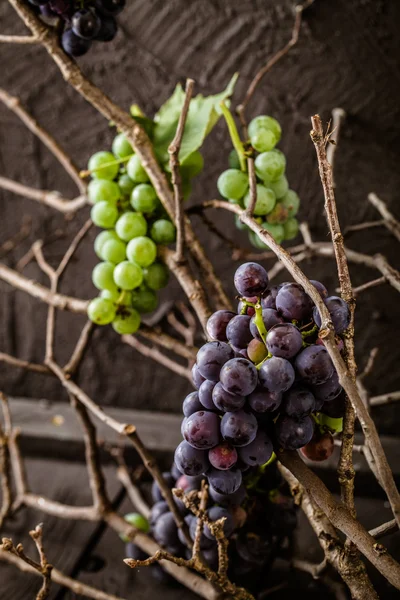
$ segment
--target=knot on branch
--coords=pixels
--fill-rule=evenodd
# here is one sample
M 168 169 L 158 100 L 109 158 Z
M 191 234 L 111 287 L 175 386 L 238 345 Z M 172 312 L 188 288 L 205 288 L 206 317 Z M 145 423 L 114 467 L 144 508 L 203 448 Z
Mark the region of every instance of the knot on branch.
M 2 541 L 2 549 L 5 551 L 11 551 L 12 547 L 13 549 L 13 544 L 11 539 L 7 538 L 3 538 Z
M 387 549 L 381 544 L 379 543 L 375 543 L 373 546 L 373 548 L 377 555 L 379 555 L 379 556 L 387 553 Z

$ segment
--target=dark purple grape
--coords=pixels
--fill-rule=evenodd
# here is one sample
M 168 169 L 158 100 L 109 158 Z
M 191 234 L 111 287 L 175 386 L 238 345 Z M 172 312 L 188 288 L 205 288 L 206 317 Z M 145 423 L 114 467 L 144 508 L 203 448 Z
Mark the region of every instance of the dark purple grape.
M 236 492 L 239 488 L 242 482 L 242 472 L 238 469 L 231 469 L 226 471 L 215 469 L 211 469 L 207 474 L 210 486 L 214 490 L 220 494 L 228 495 Z
M 251 306 L 247 306 L 245 310 L 245 303 L 244 301 L 255 304 L 258 300 L 258 296 L 253 296 L 251 297 L 244 297 L 242 301 L 241 299 L 238 304 L 237 313 L 240 314 L 246 314 L 251 317 L 255 314 L 255 308 Z
M 107 16 L 115 16 L 119 14 L 123 10 L 125 6 L 126 0 L 96 0 L 95 5 L 98 10 L 103 14 Z
M 300 420 L 287 416 L 283 416 L 276 421 L 275 431 L 278 444 L 281 448 L 288 450 L 296 450 L 304 446 L 312 439 L 314 431 L 314 423 L 311 417 L 307 416 Z
M 249 262 L 241 265 L 236 271 L 234 277 L 234 284 L 238 292 L 242 296 L 258 296 L 264 293 L 268 287 L 269 279 L 266 270 L 259 264 L 253 262 Z
M 247 495 L 246 489 L 243 484 L 232 494 L 223 494 L 218 492 L 211 487 L 210 486 L 209 492 L 211 499 L 215 502 L 224 506 L 238 506 L 242 504 L 245 499 Z
M 282 406 L 283 412 L 287 415 L 299 419 L 308 415 L 315 410 L 315 398 L 311 391 L 307 388 L 299 384 L 295 384 L 284 394 Z
M 226 391 L 219 381 L 215 386 L 213 390 L 212 396 L 214 407 L 223 412 L 234 412 L 241 409 L 245 403 L 245 397 L 236 395 Z
M 268 355 L 268 351 L 264 343 L 257 339 L 252 339 L 247 348 L 247 354 L 249 359 L 255 364 L 261 363 Z
M 219 379 L 221 369 L 228 361 L 234 357 L 234 351 L 227 343 L 215 341 L 213 342 L 209 342 L 202 346 L 198 352 L 196 361 L 200 374 L 206 379 L 217 382 Z
M 339 297 L 335 296 L 331 296 L 325 299 L 325 304 L 329 311 L 336 334 L 340 335 L 347 329 L 350 323 L 350 311 L 347 303 Z M 321 319 L 317 308 L 315 306 L 313 313 L 314 320 L 318 327 L 321 327 Z
M 214 506 L 207 511 L 207 517 L 213 522 L 225 517 L 224 528 L 224 533 L 226 538 L 229 538 L 232 534 L 234 530 L 234 521 L 232 516 L 229 511 L 225 508 Z M 206 524 L 204 527 L 204 534 L 207 538 L 211 540 L 215 540 L 215 538 Z
M 284 322 L 282 318 L 277 311 L 271 308 L 267 308 L 262 310 L 262 316 L 263 322 L 267 331 L 277 324 Z M 250 324 L 250 330 L 253 337 L 259 340 L 262 339 L 258 331 L 258 329 L 255 323 L 254 317 L 252 317 Z
M 40 8 L 40 12 L 44 17 L 51 18 L 56 17 L 57 15 L 51 8 L 49 4 L 45 4 L 47 5 L 41 5 Z
M 328 432 L 321 434 L 318 432 L 316 432 L 313 437 L 311 441 L 305 446 L 301 450 L 302 454 L 310 460 L 314 461 L 321 462 L 328 459 L 332 454 L 334 450 L 334 442 L 332 434 Z
M 199 411 L 189 416 L 186 420 L 183 427 L 183 436 L 188 443 L 195 448 L 204 450 L 209 449 L 218 444 L 220 436 L 220 419 L 215 413 L 203 411 Z
M 227 470 L 234 466 L 237 461 L 238 456 L 235 448 L 226 443 L 222 443 L 209 450 L 208 455 L 209 461 L 214 468 L 221 470 Z
M 175 522 L 174 518 L 171 512 L 167 512 L 161 515 L 160 515 L 156 522 L 154 527 L 153 532 L 154 537 L 158 543 L 162 546 L 166 547 L 173 546 L 179 546 L 180 542 L 179 542 L 177 526 Z
M 200 387 L 198 391 L 198 397 L 202 406 L 199 410 L 205 408 L 208 410 L 215 410 L 215 406 L 213 400 L 213 390 L 217 384 L 215 382 L 207 380 L 205 380 Z
M 270 392 L 264 389 L 260 388 L 255 388 L 257 389 L 248 396 L 248 403 L 252 410 L 258 413 L 270 413 L 276 411 L 280 407 L 282 399 L 282 392 Z
M 210 568 L 216 571 L 218 570 L 219 558 L 218 551 L 218 547 L 215 545 L 202 551 L 202 557 Z
M 50 0 L 49 5 L 49 6 L 53 12 L 54 13 L 64 18 L 71 14 L 72 5 L 70 1 L 71 0 Z
M 310 282 L 317 290 L 320 295 L 323 299 L 327 298 L 328 294 L 328 292 L 325 286 L 320 282 L 316 280 L 310 280 Z
M 333 375 L 334 367 L 330 357 L 325 347 L 317 345 L 311 345 L 301 351 L 299 355 L 296 357 L 295 364 L 296 369 L 299 375 L 306 383 L 314 385 L 319 385 L 326 382 Z
M 105 16 L 101 15 L 101 23 L 99 32 L 97 34 L 95 39 L 99 41 L 108 42 L 112 41 L 115 37 L 117 33 L 118 29 L 116 20 L 111 16 Z
M 213 547 L 215 543 L 213 539 L 206 536 L 203 528 L 203 531 L 200 536 L 200 549 L 203 550 Z M 189 529 L 191 538 L 194 540 L 196 533 L 196 531 L 198 519 L 195 517 L 190 523 Z
M 254 440 L 249 444 L 239 449 L 239 454 L 240 458 L 246 465 L 253 466 L 262 465 L 268 461 L 272 457 L 273 448 L 272 444 L 266 433 L 263 431 L 259 430 Z
M 240 396 L 246 396 L 254 390 L 257 384 L 257 370 L 252 363 L 244 358 L 234 358 L 225 363 L 220 372 L 220 381 L 225 390 L 233 394 L 236 394 Z
M 163 500 L 164 499 L 159 486 L 157 482 L 153 481 L 151 490 L 153 502 L 158 502 Z M 175 484 L 175 480 L 170 472 L 163 472 L 162 475 L 164 480 L 169 488 L 171 489 L 173 488 Z
M 338 375 L 335 369 L 332 375 L 325 383 L 318 385 L 312 386 L 312 390 L 314 395 L 317 400 L 324 402 L 332 401 L 334 399 L 340 394 L 342 390 L 342 386 L 340 385 Z
M 203 406 L 200 401 L 198 392 L 192 392 L 184 399 L 182 408 L 184 416 L 188 417 L 195 412 L 202 410 Z
M 295 378 L 295 372 L 290 362 L 284 358 L 278 357 L 272 357 L 263 363 L 259 371 L 259 382 L 262 387 L 271 392 L 286 392 L 292 385 Z
M 345 410 L 346 396 L 343 389 L 342 392 L 333 400 L 324 403 L 321 409 L 322 413 L 332 418 L 339 418 L 343 417 Z
M 300 284 L 294 283 L 289 283 L 280 288 L 276 297 L 276 308 L 280 314 L 282 314 L 285 319 L 291 321 L 291 320 L 302 321 L 310 318 L 312 313 L 313 303 Z
M 252 413 L 248 413 L 242 410 L 233 413 L 231 412 L 225 413 L 221 421 L 221 433 L 223 438 L 228 442 L 235 446 L 245 446 L 253 441 L 256 437 L 258 425 L 255 417 Z
M 189 530 L 189 534 L 190 534 L 190 530 L 191 524 L 193 520 L 196 520 L 196 518 L 193 514 L 189 514 L 184 517 L 184 520 Z M 182 530 L 178 528 L 178 537 L 181 543 L 185 546 L 187 546 L 187 542 L 184 534 Z
M 201 374 L 198 369 L 198 367 L 196 363 L 195 363 L 192 368 L 192 379 L 194 386 L 198 389 L 205 379 Z
M 198 476 L 205 472 L 209 467 L 208 457 L 206 451 L 194 448 L 183 440 L 176 449 L 174 459 L 179 468 L 185 475 L 192 476 Z
M 175 481 L 179 479 L 180 478 L 182 474 L 175 463 L 173 463 L 170 470 L 172 476 L 175 480 Z
M 163 500 L 157 502 L 152 506 L 150 516 L 150 524 L 152 528 L 153 528 L 156 522 L 161 515 L 169 511 L 168 503 Z
M 153 563 L 148 568 L 150 572 L 152 578 L 157 581 L 160 585 L 164 586 L 174 584 L 175 580 L 159 563 Z
M 77 36 L 70 28 L 64 31 L 61 37 L 61 43 L 62 47 L 66 53 L 72 56 L 77 57 L 84 55 L 89 49 L 91 45 L 91 40 L 86 40 L 82 38 Z
M 236 315 L 230 320 L 226 329 L 226 335 L 230 344 L 236 348 L 242 349 L 246 348 L 249 343 L 252 339 L 252 334 L 250 331 L 250 316 L 246 315 Z
M 266 340 L 267 348 L 272 355 L 288 359 L 294 357 L 299 352 L 302 347 L 303 343 L 301 332 L 295 325 L 288 323 L 280 323 L 273 326 L 268 333 Z
M 129 558 L 135 560 L 144 560 L 149 557 L 148 556 L 145 552 L 140 549 L 137 545 L 132 542 L 128 542 L 125 546 L 125 552 L 126 558 Z
M 206 327 L 207 332 L 210 338 L 213 340 L 225 342 L 227 341 L 226 331 L 229 321 L 235 316 L 234 312 L 227 310 L 218 310 L 210 316 L 207 322 Z
M 83 8 L 73 14 L 71 22 L 72 30 L 77 36 L 86 39 L 92 39 L 96 36 L 100 29 L 101 23 L 100 19 L 94 10 L 90 8 Z
M 279 286 L 276 286 L 272 287 L 264 293 L 261 299 L 261 305 L 263 309 L 276 309 L 276 297 L 279 290 Z
M 271 541 L 267 537 L 259 535 L 253 532 L 240 532 L 237 537 L 235 547 L 241 561 L 251 564 L 252 567 L 260 567 L 264 565 L 271 555 L 272 550 Z

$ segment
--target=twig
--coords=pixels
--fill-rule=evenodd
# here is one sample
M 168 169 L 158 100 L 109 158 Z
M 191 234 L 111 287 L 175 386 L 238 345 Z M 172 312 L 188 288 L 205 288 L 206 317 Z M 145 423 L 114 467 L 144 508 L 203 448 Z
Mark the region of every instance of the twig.
M 327 156 L 328 163 L 330 164 L 332 173 L 332 184 L 334 188 L 336 187 L 335 182 L 333 175 L 335 154 L 338 144 L 339 140 L 341 127 L 342 123 L 346 117 L 345 111 L 341 108 L 334 108 L 332 111 L 332 132 L 329 138 L 329 142 L 328 147 L 326 152 Z
M 45 600 L 49 596 L 51 583 L 51 572 L 53 568 L 48 562 L 46 556 L 43 545 L 43 534 L 42 525 L 38 525 L 35 529 L 29 532 L 30 537 L 34 540 L 39 555 L 40 561 L 41 572 L 43 577 L 43 583 L 41 588 L 37 595 L 36 600 Z
M 169 350 L 171 350 L 176 354 L 190 360 L 195 360 L 198 349 L 191 344 L 189 346 L 183 343 L 179 340 L 163 332 L 160 327 L 151 328 L 142 324 L 137 334 L 138 335 Z M 194 326 L 195 328 L 196 323 L 193 318 Z M 123 341 L 125 341 L 125 336 L 122 336 Z
M 311 563 L 302 559 L 294 558 L 291 562 L 293 568 L 306 572 L 311 575 L 314 579 L 318 579 L 325 570 L 327 566 L 327 560 L 325 557 L 322 562 L 318 563 Z
M 382 220 L 376 220 L 378 221 L 365 222 L 349 226 L 346 227 L 343 233 L 344 236 L 351 232 L 361 231 L 366 229 L 378 227 L 384 225 L 384 221 Z
M 376 287 L 386 283 L 386 278 L 383 276 L 372 280 L 354 288 L 353 289 L 353 294 L 356 295 L 368 289 Z
M 149 347 L 142 343 L 134 336 L 123 336 L 123 342 L 127 344 L 145 356 L 151 358 L 160 364 L 161 364 L 167 368 L 190 381 L 192 381 L 191 373 L 189 369 L 181 365 L 172 359 L 166 356 L 155 347 Z
M 400 224 L 390 211 L 387 208 L 386 204 L 374 193 L 369 193 L 368 198 L 369 202 L 378 210 L 381 215 L 383 219 L 383 223 L 391 233 L 395 236 L 398 241 L 400 241 Z
M 375 396 L 370 398 L 369 403 L 371 407 L 381 406 L 384 405 L 399 401 L 400 399 L 400 391 L 394 391 L 396 392 L 391 392 L 384 394 Z
M 246 210 L 249 217 L 252 217 L 253 215 L 257 200 L 257 186 L 255 170 L 254 159 L 252 156 L 247 159 L 248 175 L 249 179 L 250 201 L 249 205 Z
M 12 505 L 12 493 L 11 488 L 12 484 L 10 466 L 10 459 L 8 443 L 10 432 L 7 424 L 4 432 L 0 421 L 0 473 L 2 496 L 2 504 L 0 510 L 0 529 L 8 516 Z M 4 395 L 1 394 L 4 406 Z
M 208 487 L 203 478 L 201 485 L 201 489 L 199 493 L 200 501 L 199 505 L 197 521 L 195 533 L 192 550 L 192 559 L 195 560 L 200 557 L 200 549 L 201 537 L 203 532 L 204 526 L 205 512 L 207 507 L 208 497 Z
M 24 240 L 28 237 L 31 231 L 32 221 L 31 217 L 24 216 L 22 220 L 22 224 L 20 229 L 17 233 L 7 240 L 0 245 L 0 256 L 1 258 L 8 254 L 12 251 Z
M 89 341 L 94 328 L 94 325 L 89 319 L 85 324 L 82 330 L 75 347 L 73 352 L 68 362 L 65 366 L 63 370 L 67 375 L 71 375 L 75 373 L 81 362 Z
M 10 179 L 0 176 L 0 188 L 33 200 L 57 210 L 63 213 L 75 212 L 87 204 L 87 199 L 85 195 L 81 195 L 72 200 L 68 200 L 60 196 L 59 193 L 54 191 L 40 190 L 26 186 Z
M 197 328 L 197 324 L 193 314 L 189 308 L 184 302 L 181 301 L 176 304 L 178 308 L 182 314 L 186 322 L 187 327 L 186 328 L 186 344 L 191 347 L 193 347 Z M 196 352 L 196 349 L 193 350 Z
M 9 35 L 4 34 L 0 35 L 0 43 L 27 44 L 36 44 L 40 43 L 40 40 L 33 36 L 29 36 Z
M 170 158 L 169 162 L 171 171 L 171 176 L 174 192 L 175 219 L 176 229 L 176 259 L 177 263 L 183 262 L 184 257 L 183 253 L 184 243 L 184 226 L 183 201 L 182 182 L 180 168 L 179 154 L 184 133 L 186 121 L 193 92 L 194 80 L 186 79 L 185 96 L 177 127 L 176 133 L 174 138 L 169 146 L 168 151 Z
M 398 531 L 398 527 L 396 522 L 394 518 L 393 520 L 387 522 L 380 525 L 369 531 L 369 534 L 376 539 L 379 539 L 384 536 Z
M 137 486 L 133 483 L 125 463 L 126 462 L 118 460 L 119 464 L 117 471 L 117 476 L 118 480 L 122 483 L 125 488 L 129 498 L 132 504 L 140 514 L 141 514 L 147 519 L 149 519 L 151 512 L 149 507 L 145 501 Z
M 376 348 L 372 348 L 369 354 L 368 359 L 364 368 L 362 372 L 360 374 L 358 378 L 363 379 L 368 376 L 371 372 L 375 363 L 375 361 L 379 351 L 379 347 L 374 347 Z
M 50 370 L 45 365 L 34 363 L 17 358 L 5 353 L 0 352 L 0 362 L 5 362 L 5 363 L 16 367 L 43 374 L 51 374 Z

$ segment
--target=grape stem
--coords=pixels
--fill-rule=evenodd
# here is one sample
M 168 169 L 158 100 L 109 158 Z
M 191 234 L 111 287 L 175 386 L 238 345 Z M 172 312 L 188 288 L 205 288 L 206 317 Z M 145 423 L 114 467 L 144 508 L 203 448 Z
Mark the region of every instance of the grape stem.
M 317 325 L 313 325 L 312 329 L 300 332 L 303 339 L 312 335 L 319 331 L 319 329 Z
M 243 144 L 241 140 L 236 124 L 232 115 L 230 111 L 226 105 L 224 101 L 220 103 L 221 109 L 226 122 L 233 145 L 238 155 L 239 160 L 241 169 L 244 172 L 246 172 L 246 156 Z
M 262 308 L 259 297 L 257 301 L 258 302 L 254 305 L 255 311 L 254 322 L 257 328 L 258 332 L 264 343 L 266 345 L 267 330 L 264 323 L 262 313 Z

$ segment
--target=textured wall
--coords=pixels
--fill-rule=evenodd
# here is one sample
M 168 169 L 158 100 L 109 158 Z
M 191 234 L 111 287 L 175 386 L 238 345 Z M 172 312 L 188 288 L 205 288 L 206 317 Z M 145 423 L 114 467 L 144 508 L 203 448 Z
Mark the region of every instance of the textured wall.
M 337 0 L 333 2 L 318 0 L 306 13 L 299 45 L 265 78 L 249 108 L 249 117 L 265 111 L 277 117 L 285 129 L 281 146 L 287 155 L 289 180 L 302 198 L 301 219 L 307 219 L 316 239 L 327 240 L 327 228 L 322 213 L 322 195 L 316 165 L 314 149 L 309 138 L 310 115 L 318 111 L 326 121 L 333 106 L 342 106 L 348 113 L 336 161 L 338 210 L 343 226 L 377 217 L 365 198 L 369 190 L 377 191 L 399 217 L 398 196 L 400 177 L 397 148 L 400 131 L 398 92 L 400 74 L 398 69 L 400 4 L 389 0 Z M 207 93 L 219 91 L 237 69 L 241 74 L 234 99 L 238 100 L 261 63 L 288 40 L 292 25 L 291 2 L 267 0 L 168 0 L 131 0 L 120 18 L 121 30 L 112 44 L 100 44 L 79 62 L 84 72 L 124 108 L 136 101 L 150 116 L 179 82 L 188 76 L 195 78 L 197 91 Z M 56 67 L 40 47 L 0 46 L 0 86 L 20 96 L 33 115 L 55 135 L 82 168 L 93 151 L 108 147 L 113 134 L 106 121 L 63 82 Z M 103 403 L 178 411 L 188 384 L 120 344 L 110 327 L 97 331 L 79 378 L 85 389 Z M 359 300 L 357 319 L 357 350 L 361 365 L 371 347 L 380 346 L 375 376 L 368 381 L 373 392 L 395 389 L 399 386 L 398 364 L 399 352 L 393 332 L 400 328 L 399 297 L 388 286 L 366 292 Z M 35 187 L 58 190 L 72 198 L 75 188 L 52 157 L 12 114 L 0 105 L 0 173 Z M 0 282 L 1 350 L 39 362 L 44 352 L 45 306 Z M 87 216 L 86 208 L 70 223 L 53 210 L 1 191 L 0 235 L 2 240 L 16 231 L 24 213 L 33 216 L 32 237 L 6 259 L 12 266 L 35 238 L 45 238 L 57 227 L 72 235 Z M 206 144 L 206 169 L 196 185 L 192 203 L 215 196 L 217 175 L 225 167 L 229 143 L 224 124 L 220 123 Z M 13 394 L 58 399 L 62 391 L 55 380 L 1 367 L 2 387 Z M 96 261 L 92 247 L 93 233 L 80 248 L 62 285 L 62 291 L 88 299 L 93 292 L 89 274 Z M 346 242 L 354 249 L 384 253 L 396 267 L 400 262 L 397 244 L 384 229 L 376 229 L 351 235 Z M 228 290 L 233 294 L 232 277 L 235 268 L 227 249 L 195 220 L 195 225 Z M 58 359 L 66 358 L 85 319 L 60 313 L 57 332 Z M 305 265 L 306 272 L 329 283 L 332 290 L 336 284 L 333 263 L 317 260 Z M 1 33 L 23 33 L 23 29 L 11 7 L 3 0 L 0 6 Z M 229 214 L 215 214 L 215 222 L 245 247 L 248 237 L 236 230 Z M 64 239 L 50 245 L 45 254 L 56 265 L 69 240 Z M 374 272 L 352 267 L 355 285 L 374 278 Z M 25 270 L 25 274 L 46 284 L 46 279 L 33 262 Z M 381 409 L 381 419 L 389 429 L 393 408 Z M 168 293 L 175 298 L 181 297 L 178 286 L 172 283 Z

